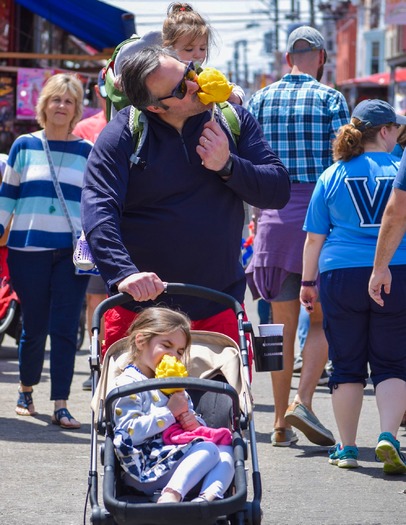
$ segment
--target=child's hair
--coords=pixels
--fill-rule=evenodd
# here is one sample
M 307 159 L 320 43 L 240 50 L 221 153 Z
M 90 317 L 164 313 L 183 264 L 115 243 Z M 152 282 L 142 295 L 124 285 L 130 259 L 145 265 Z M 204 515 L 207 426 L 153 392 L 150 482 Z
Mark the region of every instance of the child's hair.
M 190 319 L 184 313 L 170 309 L 166 307 L 150 307 L 142 310 L 137 316 L 131 325 L 128 331 L 129 336 L 130 358 L 131 361 L 137 357 L 138 351 L 136 344 L 136 337 L 138 333 L 143 334 L 144 342 L 148 343 L 155 336 L 172 333 L 179 329 L 183 331 L 186 337 L 185 355 L 191 344 Z
M 376 126 L 369 128 L 363 129 L 363 124 L 357 117 L 352 117 L 350 123 L 342 126 L 339 129 L 336 137 L 333 142 L 333 159 L 335 162 L 341 160 L 345 162 L 364 153 L 365 142 L 373 142 L 378 134 L 381 128 L 385 126 L 389 127 L 393 124 L 388 124 Z
M 186 3 L 173 2 L 168 6 L 167 17 L 164 22 L 162 32 L 163 42 L 162 46 L 172 48 L 180 38 L 188 37 L 191 44 L 198 38 L 203 37 L 207 37 L 207 57 L 211 47 L 215 44 L 214 40 L 214 32 L 209 23 L 197 12 L 193 8 L 190 4 Z

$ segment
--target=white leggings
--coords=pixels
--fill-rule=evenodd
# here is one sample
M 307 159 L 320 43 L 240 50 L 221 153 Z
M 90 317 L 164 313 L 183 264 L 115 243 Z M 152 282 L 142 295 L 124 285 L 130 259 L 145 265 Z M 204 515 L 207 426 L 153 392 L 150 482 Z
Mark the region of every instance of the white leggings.
M 200 442 L 193 446 L 179 463 L 166 486 L 164 487 L 163 492 L 168 488 L 180 493 L 183 499 L 188 492 L 203 479 L 200 495 L 205 493 L 213 495 L 217 498 L 222 498 L 233 478 L 234 474 L 233 455 L 231 446 L 217 445 L 210 442 Z
M 234 475 L 234 464 L 232 446 L 218 445 L 211 442 L 200 442 L 193 445 L 172 471 L 166 474 L 155 482 L 149 483 L 140 483 L 126 476 L 126 482 L 149 495 L 153 494 L 155 490 L 169 488 L 179 493 L 183 499 L 190 490 L 203 479 L 200 495 L 205 493 L 213 495 L 217 498 L 222 498 L 225 492 L 230 485 Z

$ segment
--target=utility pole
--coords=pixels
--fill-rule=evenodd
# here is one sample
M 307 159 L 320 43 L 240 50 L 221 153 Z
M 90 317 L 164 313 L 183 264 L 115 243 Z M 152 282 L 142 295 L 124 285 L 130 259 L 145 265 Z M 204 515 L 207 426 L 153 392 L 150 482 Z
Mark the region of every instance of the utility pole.
M 309 0 L 310 19 L 310 24 L 313 28 L 315 25 L 315 13 L 314 4 L 314 0 Z
M 279 5 L 278 0 L 274 0 L 274 10 L 275 30 L 275 51 L 279 51 Z
M 247 52 L 247 48 L 248 40 L 239 40 L 234 43 L 234 62 L 235 76 L 234 81 L 236 84 L 240 84 L 239 65 L 239 61 L 240 57 L 239 48 L 241 45 L 243 48 L 243 66 L 244 70 L 243 87 L 248 88 L 248 65 Z

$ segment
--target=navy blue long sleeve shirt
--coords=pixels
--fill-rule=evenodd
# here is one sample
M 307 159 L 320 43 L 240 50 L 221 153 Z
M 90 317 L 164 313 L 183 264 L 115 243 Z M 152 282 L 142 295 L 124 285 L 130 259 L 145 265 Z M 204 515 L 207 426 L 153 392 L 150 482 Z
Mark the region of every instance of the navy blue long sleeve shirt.
M 183 282 L 207 287 L 230 294 L 239 302 L 243 301 L 245 290 L 245 274 L 240 262 L 241 239 L 244 217 L 243 201 L 259 208 L 282 208 L 288 202 L 290 195 L 290 183 L 287 170 L 265 140 L 257 122 L 243 107 L 235 106 L 241 121 L 238 145 L 229 136 L 230 150 L 233 155 L 232 177 L 226 183 L 214 172 L 204 167 L 196 150 L 204 125 L 210 118 L 210 111 L 188 118 L 181 133 L 152 113 L 146 112 L 149 124 L 148 134 L 139 154 L 144 165 L 130 165 L 130 157 L 134 150 L 134 141 L 128 124 L 129 108 L 122 110 L 102 131 L 89 157 L 82 194 L 82 222 L 91 250 L 101 274 L 111 292 L 116 293 L 116 283 L 138 271 L 154 272 L 165 282 Z M 197 298 L 178 296 L 174 298 L 163 296 L 161 302 L 180 307 L 193 320 L 204 319 L 225 309 L 223 305 L 212 304 Z M 131 309 L 149 304 L 132 302 L 124 306 Z

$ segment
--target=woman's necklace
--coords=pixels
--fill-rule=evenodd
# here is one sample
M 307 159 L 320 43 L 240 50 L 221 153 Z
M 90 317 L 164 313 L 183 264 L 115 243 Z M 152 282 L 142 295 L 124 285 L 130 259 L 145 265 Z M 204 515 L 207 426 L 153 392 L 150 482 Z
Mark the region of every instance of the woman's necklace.
M 63 162 L 67 146 L 68 141 L 69 131 L 64 142 L 64 147 L 56 176 L 56 180 L 59 181 L 59 176 L 60 172 Z M 52 195 L 51 205 L 49 207 L 49 213 L 51 214 L 55 213 L 56 209 L 54 205 L 54 195 Z M 48 140 L 45 135 L 45 139 L 48 143 Z

